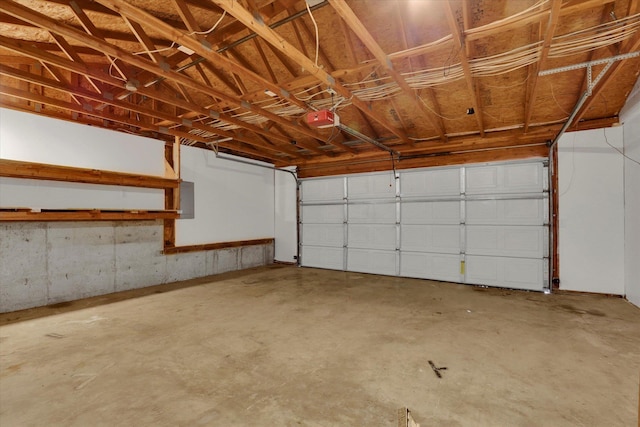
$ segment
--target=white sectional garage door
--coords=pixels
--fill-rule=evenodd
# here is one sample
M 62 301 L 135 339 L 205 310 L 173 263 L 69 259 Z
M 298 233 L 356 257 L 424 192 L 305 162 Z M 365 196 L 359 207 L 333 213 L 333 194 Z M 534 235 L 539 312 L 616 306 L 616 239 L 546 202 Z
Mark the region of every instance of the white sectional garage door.
M 399 171 L 395 178 L 391 172 L 309 179 L 302 181 L 300 219 L 301 247 L 301 265 L 323 268 L 533 290 L 548 289 L 548 192 L 547 169 L 543 161 L 536 161 Z

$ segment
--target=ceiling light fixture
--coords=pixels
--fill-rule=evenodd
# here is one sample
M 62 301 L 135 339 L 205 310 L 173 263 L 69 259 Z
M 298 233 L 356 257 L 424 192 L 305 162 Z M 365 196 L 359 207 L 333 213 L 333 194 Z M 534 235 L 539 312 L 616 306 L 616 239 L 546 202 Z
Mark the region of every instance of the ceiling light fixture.
M 125 84 L 125 89 L 130 92 L 136 92 L 140 83 L 135 80 L 128 80 Z

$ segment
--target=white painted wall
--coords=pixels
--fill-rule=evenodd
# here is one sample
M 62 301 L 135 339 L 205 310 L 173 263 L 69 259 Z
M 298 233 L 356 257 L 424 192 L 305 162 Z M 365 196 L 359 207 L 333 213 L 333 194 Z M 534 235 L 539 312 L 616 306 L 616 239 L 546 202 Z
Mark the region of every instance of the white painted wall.
M 195 218 L 178 220 L 176 224 L 176 245 L 178 246 L 274 237 L 274 170 L 235 162 L 216 157 L 212 151 L 186 146 L 181 148 L 181 179 L 194 182 L 195 204 Z
M 274 225 L 275 247 L 275 260 L 285 262 L 296 262 L 297 249 L 298 245 L 297 230 L 297 185 L 293 175 L 287 172 L 275 172 L 275 201 L 274 205 L 275 211 Z
M 26 113 L 0 108 L 0 158 L 6 159 L 157 176 L 164 176 L 164 143 L 156 140 Z M 138 209 L 159 210 L 164 209 L 164 190 L 116 186 L 100 185 L 8 178 L 0 178 L 0 207 L 25 207 L 39 209 Z
M 153 189 L 106 185 L 95 185 L 28 179 L 0 178 L 0 207 L 25 207 L 36 209 L 123 209 L 160 210 L 164 209 L 164 193 L 162 189 Z
M 627 157 L 624 161 L 625 229 L 625 292 L 628 300 L 640 307 L 640 165 L 634 162 L 640 162 L 640 80 L 639 78 L 622 111 L 620 112 L 620 116 L 624 131 L 624 152 Z
M 606 142 L 622 151 L 623 143 L 623 127 L 619 127 L 567 133 L 561 139 L 558 146 L 559 202 L 559 236 L 560 288 L 566 290 L 606 293 L 623 295 L 625 291 L 624 272 L 625 257 L 624 244 L 624 205 L 623 156 Z
M 164 176 L 164 143 L 157 140 L 85 125 L 7 109 L 0 108 L 0 158 L 67 166 L 160 176 Z

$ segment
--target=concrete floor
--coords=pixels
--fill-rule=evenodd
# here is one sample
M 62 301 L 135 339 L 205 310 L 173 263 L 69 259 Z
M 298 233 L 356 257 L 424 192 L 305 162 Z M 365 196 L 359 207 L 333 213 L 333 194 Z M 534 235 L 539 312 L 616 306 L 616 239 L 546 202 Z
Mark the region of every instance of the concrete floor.
M 640 310 L 622 299 L 588 295 L 550 295 L 284 266 L 272 266 L 168 285 L 0 316 L 0 426 L 396 426 L 397 409 L 406 405 L 421 426 L 633 426 L 637 422 L 640 361 Z M 446 368 L 439 380 L 427 361 Z

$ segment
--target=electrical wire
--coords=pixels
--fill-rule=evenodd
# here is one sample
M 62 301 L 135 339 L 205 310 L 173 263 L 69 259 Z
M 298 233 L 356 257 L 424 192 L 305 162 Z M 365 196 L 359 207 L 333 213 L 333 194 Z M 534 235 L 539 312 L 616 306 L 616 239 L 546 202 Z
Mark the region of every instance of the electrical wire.
M 110 65 L 108 71 L 109 75 L 114 78 L 121 81 L 126 82 L 127 82 L 126 76 L 122 75 L 122 73 L 116 66 L 116 69 L 121 76 L 121 77 L 115 76 L 112 72 L 114 65 L 115 67 L 115 62 L 118 58 L 112 59 L 108 54 L 106 58 L 110 61 Z
M 528 81 L 531 75 L 530 71 L 524 80 L 510 85 L 492 85 L 484 83 L 483 84 L 484 87 L 499 89 L 509 89 L 518 86 L 522 85 Z
M 315 42 L 316 46 L 315 55 L 315 67 L 318 68 L 319 43 L 319 33 L 317 24 L 315 19 L 310 8 L 309 3 L 305 1 L 306 6 L 307 10 L 315 29 Z
M 208 30 L 199 32 L 195 31 L 189 34 L 190 35 L 198 34 L 199 35 L 207 35 L 213 32 L 225 17 L 227 12 L 226 13 L 226 9 L 221 16 L 215 24 Z
M 462 115 L 454 118 L 447 117 L 442 115 L 438 113 L 427 104 L 422 97 L 419 96 L 417 97 L 425 107 L 435 115 L 443 119 L 452 121 L 459 120 L 463 119 L 466 115 Z
M 556 104 L 560 109 L 563 112 L 567 115 L 567 119 L 571 114 L 571 113 L 566 111 L 559 103 L 556 98 L 551 80 L 548 80 L 551 93 L 552 97 Z
M 165 48 L 162 48 L 154 50 L 146 50 L 138 52 L 135 52 L 134 55 L 148 54 L 155 53 L 163 52 L 174 48 L 176 44 L 175 40 L 174 42 L 171 43 L 171 45 Z
M 218 26 L 226 15 L 226 11 L 225 10 L 218 20 L 209 30 L 203 31 L 194 31 L 187 34 L 187 36 L 196 35 L 207 35 L 214 31 Z M 145 49 L 145 50 L 139 52 L 135 52 L 134 55 L 157 53 L 167 51 L 175 48 L 177 43 L 174 41 L 172 41 L 171 45 L 165 48 L 163 48 L 152 50 Z
M 631 16 L 585 29 L 554 37 L 549 52 L 549 58 L 555 58 L 591 50 L 610 45 L 629 38 L 640 29 L 640 13 Z M 485 57 L 473 59 L 469 63 L 473 77 L 489 77 L 511 72 L 538 62 L 542 49 L 542 42 L 536 42 L 512 50 Z M 419 70 L 402 74 L 410 88 L 417 91 L 426 88 L 432 88 L 465 78 L 461 63 L 449 64 L 454 56 L 454 46 L 442 67 Z M 353 95 L 365 102 L 374 102 L 388 99 L 402 93 L 402 88 L 388 76 L 377 76 L 378 65 L 373 71 L 358 81 L 343 84 L 350 89 Z M 352 105 L 351 100 L 341 96 L 326 98 L 318 98 L 329 92 L 325 90 L 312 93 L 323 85 L 321 83 L 294 94 L 295 98 L 318 110 L 331 108 L 333 112 Z M 270 103 L 263 108 L 275 114 L 286 117 L 298 118 L 305 113 L 304 109 L 285 100 Z M 235 118 L 257 125 L 266 121 L 264 117 L 249 111 L 240 112 L 241 108 L 237 107 L 226 111 Z M 218 129 L 232 130 L 240 127 L 220 120 L 213 120 L 207 124 Z M 524 11 L 505 19 L 510 20 L 530 13 L 549 1 L 542 0 Z M 318 66 L 319 38 L 317 24 L 310 10 L 308 11 L 315 28 L 316 40 L 315 66 Z M 420 97 L 421 102 L 434 114 L 445 120 L 459 120 L 465 116 L 456 118 L 443 116 L 435 111 Z M 568 114 L 556 98 L 554 89 L 550 81 L 552 98 L 563 113 Z M 487 86 L 505 89 L 521 85 L 528 81 L 530 74 L 524 80 L 509 86 Z M 116 61 L 108 57 L 111 62 L 108 74 L 125 82 L 111 73 Z M 224 13 L 213 27 L 206 32 L 212 32 L 225 17 Z M 140 53 L 151 53 L 154 51 L 146 51 Z M 474 28 L 469 33 L 474 33 Z M 270 99 L 263 102 L 269 103 Z
M 638 161 L 632 158 L 627 155 L 622 151 L 610 143 L 609 142 L 606 133 L 606 128 L 603 128 L 603 132 L 606 144 L 608 145 L 620 154 L 625 158 L 636 164 L 640 165 L 640 161 Z

